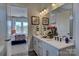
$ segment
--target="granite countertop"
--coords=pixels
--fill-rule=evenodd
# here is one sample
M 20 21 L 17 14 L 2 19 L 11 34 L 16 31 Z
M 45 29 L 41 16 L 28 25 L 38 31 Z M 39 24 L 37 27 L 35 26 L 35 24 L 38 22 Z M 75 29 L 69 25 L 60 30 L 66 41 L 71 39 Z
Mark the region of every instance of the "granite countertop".
M 55 39 L 43 38 L 40 36 L 38 36 L 34 35 L 34 37 L 35 37 L 42 41 L 47 43 L 52 46 L 60 50 L 61 49 L 66 48 L 72 46 L 74 46 L 74 42 L 73 44 L 72 42 L 66 43 L 63 41 L 59 42 L 61 41 L 56 41 Z

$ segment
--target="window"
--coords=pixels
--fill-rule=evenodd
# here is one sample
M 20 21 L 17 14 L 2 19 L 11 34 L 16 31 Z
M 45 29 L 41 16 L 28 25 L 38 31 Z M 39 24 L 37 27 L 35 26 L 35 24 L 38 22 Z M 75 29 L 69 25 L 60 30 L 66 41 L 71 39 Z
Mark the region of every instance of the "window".
M 16 29 L 16 33 L 23 33 L 28 34 L 28 24 L 27 19 L 28 21 L 27 16 L 27 8 L 24 8 L 12 6 L 8 6 L 7 9 L 8 13 L 6 14 L 10 17 L 7 17 L 7 23 L 8 29 L 7 27 L 8 31 L 8 37 L 10 37 L 11 33 L 11 29 L 15 28 Z M 18 17 L 18 16 L 22 16 L 23 17 Z
M 28 23 L 27 22 L 23 22 L 23 33 L 28 34 Z
M 7 21 L 7 25 L 8 29 L 7 27 L 8 31 L 8 36 L 7 36 L 9 40 L 11 33 L 11 29 L 15 27 L 16 31 L 16 33 L 23 33 L 27 35 L 28 35 L 28 22 L 26 21 L 17 21 L 9 20 Z
M 7 21 L 7 25 L 8 29 L 7 27 L 8 33 L 8 39 L 10 37 L 11 31 L 11 21 L 9 20 Z
M 28 22 L 26 22 L 20 21 L 22 22 L 18 21 L 19 22 L 15 21 L 15 23 L 16 33 L 23 33 L 28 34 Z
M 22 27 L 21 22 L 15 22 L 16 33 L 21 33 L 21 29 Z

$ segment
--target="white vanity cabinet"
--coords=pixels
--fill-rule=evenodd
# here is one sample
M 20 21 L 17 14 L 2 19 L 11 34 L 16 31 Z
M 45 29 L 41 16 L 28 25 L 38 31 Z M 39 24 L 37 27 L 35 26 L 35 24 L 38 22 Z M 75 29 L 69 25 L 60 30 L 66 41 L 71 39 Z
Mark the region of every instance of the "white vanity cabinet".
M 46 56 L 57 56 L 58 54 L 58 49 L 57 49 L 54 47 L 53 47 L 50 45 L 46 43 L 44 43 L 43 48 L 44 46 L 43 55 Z
M 36 55 L 42 56 L 43 54 L 43 50 L 42 41 L 38 40 L 38 38 L 34 37 L 33 38 L 33 45 L 34 51 L 38 54 Z
M 38 41 L 34 36 L 33 38 L 33 47 L 36 53 L 38 54 Z
M 58 51 L 56 48 L 54 48 L 48 44 L 42 41 L 35 37 L 33 37 L 33 45 L 34 51 L 38 54 L 36 55 L 43 56 L 53 56 L 51 55 L 55 56 L 54 55 L 56 56 Z
M 38 52 L 39 54 L 37 55 L 42 56 L 43 54 L 43 48 L 42 44 L 43 46 L 42 41 L 38 40 Z
M 60 42 L 53 40 L 48 39 L 48 41 L 46 38 L 42 38 L 39 36 L 33 36 L 33 46 L 34 50 L 37 54 L 39 56 L 69 56 L 74 55 L 73 51 L 74 53 L 73 49 L 74 51 L 74 44 L 72 43 L 67 43 L 69 44 L 62 42 Z

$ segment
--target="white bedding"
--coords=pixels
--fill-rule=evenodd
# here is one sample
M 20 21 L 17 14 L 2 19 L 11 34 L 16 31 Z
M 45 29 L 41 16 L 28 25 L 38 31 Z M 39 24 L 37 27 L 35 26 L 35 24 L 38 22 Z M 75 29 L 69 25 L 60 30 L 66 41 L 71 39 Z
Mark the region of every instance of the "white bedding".
M 14 55 L 14 56 L 18 55 L 16 56 L 21 55 L 26 55 L 27 57 L 28 53 L 28 43 L 25 44 L 15 45 L 12 46 L 11 43 L 11 41 L 8 41 L 7 44 L 7 55 L 10 56 Z

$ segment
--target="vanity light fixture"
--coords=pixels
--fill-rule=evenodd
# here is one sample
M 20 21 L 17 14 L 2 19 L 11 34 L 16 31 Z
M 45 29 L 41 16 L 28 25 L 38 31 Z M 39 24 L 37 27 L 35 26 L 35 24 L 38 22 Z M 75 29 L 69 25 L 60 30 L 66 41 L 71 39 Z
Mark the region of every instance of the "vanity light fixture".
M 56 6 L 56 3 L 53 3 L 52 5 L 53 7 Z
M 44 14 L 44 11 L 40 12 L 43 14 Z
M 46 8 L 45 10 L 44 8 L 44 12 L 47 12 Z
M 43 16 L 48 13 L 48 9 L 44 9 L 44 10 L 40 12 L 40 16 Z
M 46 9 L 44 11 L 46 15 L 48 13 L 48 9 Z
M 40 16 L 42 14 L 40 11 Z

